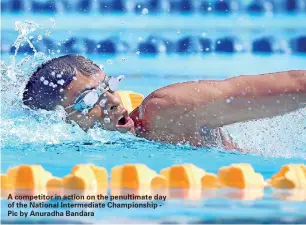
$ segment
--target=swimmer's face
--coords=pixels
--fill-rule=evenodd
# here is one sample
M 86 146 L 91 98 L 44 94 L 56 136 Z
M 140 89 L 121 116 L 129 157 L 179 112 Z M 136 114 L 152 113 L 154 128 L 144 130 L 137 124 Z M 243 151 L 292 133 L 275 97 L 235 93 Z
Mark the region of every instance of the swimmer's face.
M 128 111 L 124 107 L 119 96 L 117 94 L 113 94 L 107 91 L 104 95 L 100 97 L 99 101 L 95 104 L 93 108 L 88 111 L 89 112 L 84 114 L 81 112 L 77 111 L 69 116 L 68 120 L 76 122 L 83 130 L 87 131 L 88 129 L 93 127 L 97 124 L 102 126 L 105 130 L 118 131 L 122 133 L 130 132 L 134 133 L 134 124 L 132 120 L 128 117 Z M 78 96 L 88 89 L 92 89 L 97 88 L 99 84 L 105 80 L 106 74 L 101 71 L 94 75 L 87 76 L 77 72 L 76 77 L 67 87 L 64 91 L 64 100 L 61 105 L 65 107 L 72 105 Z M 65 110 L 68 113 L 74 112 L 74 108 L 70 108 Z M 104 104 L 99 104 L 103 98 Z

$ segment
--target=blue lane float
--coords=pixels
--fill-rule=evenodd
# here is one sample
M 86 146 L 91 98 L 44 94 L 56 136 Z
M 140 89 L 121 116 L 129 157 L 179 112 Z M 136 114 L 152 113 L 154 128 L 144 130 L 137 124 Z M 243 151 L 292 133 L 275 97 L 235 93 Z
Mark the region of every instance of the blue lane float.
M 32 3 L 32 12 L 35 13 L 56 13 L 57 11 L 56 6 L 56 2 L 53 0 L 45 1 L 41 1 L 33 0 Z
M 161 11 L 162 11 L 161 3 L 160 0 L 139 0 L 135 2 L 134 11 L 137 13 L 141 13 L 145 12 L 142 10 L 147 9 L 148 11 L 148 12 L 156 14 L 157 13 Z
M 285 9 L 289 12 L 295 12 L 298 8 L 297 1 L 295 0 L 286 0 L 285 3 Z
M 97 0 L 97 2 L 92 0 L 74 0 L 64 1 L 48 0 L 44 1 L 38 0 L 1 0 L 1 6 L 2 12 L 20 12 L 25 11 L 35 13 L 58 13 L 63 11 L 68 12 L 75 12 L 88 13 L 98 9 L 101 14 L 107 12 L 122 13 L 127 12 L 142 13 L 142 10 L 146 8 L 150 13 L 195 13 L 199 12 L 203 14 L 212 13 L 235 13 L 246 12 L 258 14 L 261 14 L 267 11 L 276 12 L 293 13 L 298 12 L 302 12 L 306 9 L 303 4 L 303 0 L 292 0 L 276 1 L 272 0 L 268 2 L 258 1 L 251 1 L 209 0 L 200 0 L 196 1 L 190 0 L 146 0 L 148 1 L 140 0 L 135 0 L 131 1 L 125 0 Z
M 229 1 L 225 0 L 221 1 L 217 1 L 214 6 L 214 8 L 215 12 L 222 13 L 229 13 L 231 11 L 230 6 L 230 5 Z
M 127 43 L 119 38 L 115 37 L 112 37 L 105 40 L 98 42 L 97 49 L 97 53 L 102 54 L 116 54 L 125 53 L 129 51 L 129 47 Z
M 264 8 L 261 2 L 259 1 L 255 1 L 253 2 L 249 5 L 247 9 L 249 13 L 262 13 L 264 12 Z
M 9 2 L 11 7 L 11 11 L 16 13 L 17 12 L 22 12 L 20 11 L 24 10 L 24 5 L 23 1 L 19 0 L 13 0 L 11 1 L 7 1 Z
M 234 44 L 235 40 L 233 37 L 222 37 L 224 38 L 220 38 L 216 40 L 215 46 L 215 50 L 216 52 L 227 53 L 231 53 L 235 52 Z
M 253 41 L 252 48 L 252 52 L 255 53 L 273 53 L 273 47 L 271 42 L 271 38 L 265 37 L 261 38 L 260 38 Z
M 292 39 L 290 45 L 291 43 L 291 47 L 294 52 L 299 53 L 306 53 L 306 36 L 299 36 L 299 37 Z
M 202 51 L 202 47 L 200 41 L 198 37 L 190 36 L 183 38 L 178 41 L 177 46 L 177 53 L 197 53 Z
M 76 1 L 76 9 L 80 12 L 90 12 L 92 8 L 92 1 L 90 0 L 80 0 Z M 73 5 L 69 4 L 71 9 L 72 7 L 73 9 Z
M 170 12 L 178 12 L 187 13 L 191 13 L 195 11 L 195 6 L 193 2 L 194 1 L 188 0 L 169 0 L 170 10 Z
M 129 43 L 116 36 L 101 40 L 95 40 L 88 38 L 78 37 L 74 36 L 67 40 L 63 41 L 54 40 L 49 37 L 43 37 L 43 39 L 39 41 L 35 39 L 31 40 L 32 43 L 37 50 L 45 53 L 49 53 L 55 51 L 67 54 L 110 54 L 135 53 L 139 52 L 140 56 L 149 54 L 153 55 L 162 54 L 196 54 L 198 53 L 205 54 L 213 52 L 222 53 L 228 53 L 232 54 L 238 52 L 244 52 L 248 51 L 246 46 L 250 46 L 250 52 L 257 54 L 279 54 L 283 53 L 302 54 L 306 54 L 306 36 L 302 35 L 286 40 L 278 39 L 273 36 L 262 36 L 249 41 L 248 43 L 241 43 L 238 37 L 230 36 L 226 36 L 212 39 L 196 35 L 183 37 L 177 40 L 172 40 L 168 38 L 154 35 L 150 35 L 148 38 L 135 45 L 135 43 Z M 14 53 L 15 49 L 12 45 L 14 41 L 4 35 L 1 46 L 1 53 Z M 27 53 L 29 54 L 33 52 L 28 43 L 24 43 L 20 48 L 18 52 L 20 54 Z
M 139 43 L 138 47 L 138 51 L 140 55 L 145 54 L 150 54 L 167 53 L 171 53 L 173 50 L 173 44 L 169 41 L 165 39 L 159 37 L 153 36 L 149 36 L 146 41 Z
M 99 3 L 99 9 L 101 13 L 110 12 L 123 12 L 127 11 L 126 5 L 126 1 L 120 0 L 114 0 L 102 1 L 100 0 Z

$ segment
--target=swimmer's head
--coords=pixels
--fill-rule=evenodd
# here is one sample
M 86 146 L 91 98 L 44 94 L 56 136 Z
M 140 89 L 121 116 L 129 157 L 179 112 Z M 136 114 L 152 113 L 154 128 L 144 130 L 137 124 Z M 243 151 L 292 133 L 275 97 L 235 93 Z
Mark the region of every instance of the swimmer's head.
M 31 76 L 27 84 L 23 94 L 23 103 L 33 109 L 55 110 L 58 105 L 63 106 L 68 115 L 67 120 L 76 122 L 82 129 L 87 130 L 97 124 L 102 126 L 105 130 L 116 130 L 124 133 L 129 131 L 133 132 L 134 126 L 133 122 L 128 116 L 128 112 L 124 107 L 119 96 L 114 93 L 114 88 L 118 82 L 116 80 L 109 77 L 95 64 L 90 60 L 82 56 L 76 55 L 67 55 L 61 57 L 55 58 L 47 62 L 38 68 Z

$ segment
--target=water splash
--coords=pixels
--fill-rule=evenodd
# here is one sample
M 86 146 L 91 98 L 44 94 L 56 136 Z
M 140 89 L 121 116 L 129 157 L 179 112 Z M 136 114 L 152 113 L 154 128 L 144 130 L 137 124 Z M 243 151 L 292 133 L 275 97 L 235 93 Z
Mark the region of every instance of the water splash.
M 77 142 L 81 141 L 96 140 L 101 142 L 108 141 L 109 137 L 106 131 L 102 131 L 96 128 L 92 130 L 87 134 L 77 126 L 73 126 L 64 122 L 64 118 L 63 111 L 59 108 L 52 112 L 44 110 L 32 111 L 22 104 L 22 94 L 27 81 L 30 75 L 43 63 L 51 59 L 49 55 L 39 52 L 34 45 L 34 36 L 37 36 L 37 42 L 43 40 L 43 35 L 50 36 L 52 31 L 44 29 L 42 25 L 29 21 L 21 22 L 16 20 L 15 25 L 15 31 L 18 32 L 18 37 L 12 45 L 15 49 L 14 54 L 10 56 L 9 62 L 1 61 L 1 110 L 0 131 L 2 135 L 1 142 L 1 146 L 21 146 L 27 144 L 55 144 L 74 141 Z M 32 52 L 17 61 L 17 57 L 20 46 L 27 44 L 31 47 Z M 49 24 L 51 21 L 52 29 L 55 29 L 55 20 L 49 19 Z M 38 35 L 33 34 L 38 32 Z
M 117 133 L 105 131 L 99 128 L 95 128 L 86 133 L 78 127 L 64 122 L 64 116 L 61 109 L 50 112 L 42 110 L 34 111 L 28 109 L 24 107 L 21 100 L 21 96 L 26 82 L 31 73 L 36 70 L 39 65 L 50 59 L 50 56 L 38 51 L 33 44 L 34 32 L 41 31 L 40 35 L 50 35 L 50 29 L 45 33 L 42 26 L 32 22 L 27 21 L 25 22 L 16 22 L 16 29 L 18 36 L 16 40 L 13 44 L 15 51 L 8 62 L 1 61 L 1 110 L 0 131 L 2 135 L 1 142 L 1 146 L 7 147 L 18 146 L 24 148 L 30 144 L 61 144 L 67 142 L 73 142 L 74 146 L 83 141 L 96 141 L 103 144 L 112 141 L 118 140 L 124 146 L 131 145 L 131 148 L 135 148 L 136 140 L 128 136 Z M 227 128 L 238 143 L 239 147 L 247 150 L 252 153 L 263 155 L 269 157 L 296 157 L 306 159 L 306 110 L 288 114 L 288 115 L 267 120 L 255 121 L 243 124 L 235 124 Z M 28 44 L 32 50 L 33 55 L 27 55 L 17 62 L 16 58 L 19 49 L 22 44 Z M 177 149 L 181 147 L 150 142 L 146 142 L 141 147 L 146 148 L 146 145 L 157 146 L 162 149 Z M 55 20 L 49 20 L 52 24 L 52 28 L 55 28 Z M 137 139 L 137 144 L 141 143 L 141 139 Z M 186 150 L 193 149 L 190 145 Z
M 22 106 L 20 96 L 22 92 L 27 79 L 32 72 L 42 63 L 50 59 L 48 56 L 41 52 L 37 51 L 35 47 L 32 42 L 32 38 L 31 34 L 38 30 L 43 30 L 42 26 L 33 22 L 29 21 L 21 22 L 16 20 L 15 25 L 15 29 L 18 33 L 18 37 L 12 45 L 15 49 L 14 54 L 10 56 L 10 61 L 8 62 L 0 61 L 1 67 L 1 113 L 7 113 L 7 110 Z M 28 44 L 33 52 L 33 55 L 28 55 L 23 58 L 18 62 L 16 60 L 17 55 L 20 48 L 23 44 Z
M 239 123 L 227 126 L 226 130 L 231 133 L 231 135 L 240 148 L 246 153 L 250 153 L 257 154 L 269 157 L 276 157 L 291 158 L 295 157 L 305 159 L 306 161 L 306 113 L 305 109 L 302 109 L 288 114 L 267 119 L 263 119 L 255 121 L 250 121 L 246 123 Z

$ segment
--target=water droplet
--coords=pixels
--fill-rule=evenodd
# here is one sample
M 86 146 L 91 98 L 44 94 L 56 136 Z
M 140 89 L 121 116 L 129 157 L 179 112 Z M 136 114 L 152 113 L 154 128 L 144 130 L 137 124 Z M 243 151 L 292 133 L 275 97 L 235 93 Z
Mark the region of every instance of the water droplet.
M 140 51 L 136 51 L 136 54 L 139 55 L 140 53 Z
M 108 65 L 109 64 L 113 64 L 113 61 L 109 59 L 110 60 L 107 60 Z
M 42 35 L 38 35 L 37 39 L 40 41 L 43 39 Z
M 52 25 L 52 29 L 55 29 L 56 24 L 54 19 L 52 18 L 50 18 L 49 21 L 50 21 Z
M 101 107 L 105 107 L 105 105 L 107 101 L 106 99 L 102 99 L 99 104 L 100 104 Z
M 181 31 L 178 29 L 177 32 L 179 35 Z
M 64 84 L 64 80 L 62 79 L 58 81 L 57 80 L 57 84 L 62 85 Z
M 145 7 L 142 11 L 142 15 L 147 15 L 149 12 L 150 11 L 146 8 Z
M 210 11 L 212 10 L 212 7 L 208 7 L 207 10 Z
M 110 123 L 110 118 L 106 117 L 108 118 L 104 118 L 104 122 L 106 123 Z
M 19 30 L 22 24 L 21 21 L 16 21 L 15 24 L 15 29 L 18 30 Z
M 46 80 L 44 80 L 43 83 L 44 85 L 48 85 L 50 83 Z
M 125 61 L 126 59 L 127 58 L 123 57 L 122 56 L 121 61 Z
M 50 36 L 51 35 L 51 31 L 47 30 L 46 29 L 45 34 L 46 36 Z
M 40 81 L 44 81 L 45 79 L 46 78 L 42 77 L 41 76 Z

